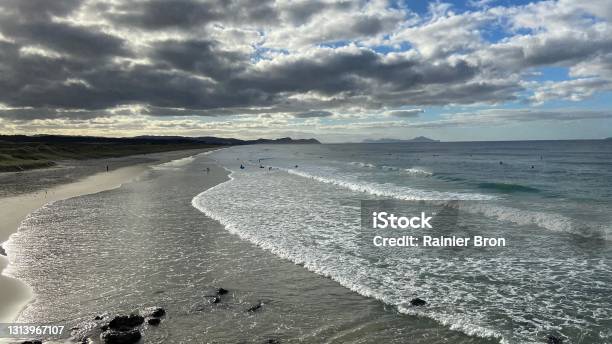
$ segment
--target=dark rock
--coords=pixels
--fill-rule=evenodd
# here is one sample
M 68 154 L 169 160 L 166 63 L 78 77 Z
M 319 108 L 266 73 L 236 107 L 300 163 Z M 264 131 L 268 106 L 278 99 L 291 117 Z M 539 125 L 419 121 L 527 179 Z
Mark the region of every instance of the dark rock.
M 144 317 L 134 314 L 128 316 L 122 315 L 116 316 L 112 319 L 108 325 L 110 329 L 117 330 L 123 330 L 121 331 L 129 330 L 140 325 L 144 323 Z
M 94 317 L 94 320 L 102 320 L 103 318 L 103 316 L 98 315 Z
M 100 335 L 100 339 L 107 344 L 130 344 L 138 342 L 142 336 L 140 332 L 135 329 L 125 331 L 120 331 L 112 330 L 104 332 Z
M 263 305 L 264 305 L 262 301 L 259 301 L 257 304 L 252 306 L 245 311 L 250 312 L 255 312 L 261 309 Z
M 280 340 L 272 338 L 271 339 L 267 339 L 267 340 L 263 342 L 266 344 L 279 344 L 281 343 Z
M 147 316 L 154 317 L 158 318 L 164 316 L 166 313 L 165 309 L 161 307 L 156 307 L 149 307 L 144 310 L 144 315 Z
M 413 306 L 423 306 L 427 304 L 427 302 L 426 301 L 419 298 L 415 298 L 410 301 L 410 304 Z
M 161 320 L 158 318 L 149 318 L 147 321 L 148 324 L 154 326 L 156 326 L 160 324 Z
M 42 344 L 42 341 L 38 340 L 29 340 L 31 341 L 25 341 L 21 343 L 23 344 Z
M 6 252 L 2 246 L 1 244 L 0 247 L 0 255 L 5 256 L 7 256 Z
M 103 332 L 108 330 L 109 328 L 109 326 L 107 325 L 102 325 L 100 328 Z
M 217 294 L 220 295 L 224 295 L 228 293 L 229 291 L 223 288 L 218 288 L 217 290 Z
M 563 342 L 563 340 L 561 338 L 554 336 L 551 335 L 547 337 L 547 344 L 562 344 Z

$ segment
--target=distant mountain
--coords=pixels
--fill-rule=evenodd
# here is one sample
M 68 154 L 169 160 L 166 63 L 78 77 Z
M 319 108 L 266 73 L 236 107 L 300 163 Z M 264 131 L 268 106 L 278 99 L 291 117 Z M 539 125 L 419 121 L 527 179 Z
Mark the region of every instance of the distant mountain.
M 166 141 L 181 140 L 186 140 L 196 143 L 218 145 L 234 145 L 257 144 L 320 144 L 320 142 L 314 138 L 306 139 L 294 139 L 287 137 L 276 139 L 264 139 L 262 138 L 254 140 L 243 140 L 232 138 L 208 137 L 193 137 L 171 136 L 139 136 L 134 139 L 141 139 Z
M 35 142 L 44 143 L 66 143 L 75 144 L 79 143 L 94 144 L 114 144 L 118 143 L 131 144 L 155 144 L 159 145 L 170 144 L 187 144 L 210 145 L 235 145 L 258 144 L 320 144 L 320 142 L 314 138 L 308 139 L 294 139 L 287 137 L 276 139 L 270 139 L 244 140 L 232 138 L 208 137 L 158 136 L 142 136 L 119 138 L 83 136 L 45 135 L 35 135 L 31 136 L 21 135 L 0 135 L 0 142 L 21 143 L 31 143 Z
M 436 140 L 432 139 L 422 136 L 419 136 L 412 139 L 407 140 L 397 139 L 386 138 L 376 139 L 367 139 L 362 142 L 365 143 L 400 143 L 415 142 L 419 143 L 424 142 L 440 142 L 440 140 Z
M 612 137 L 607 137 L 609 138 L 605 138 L 604 140 L 612 141 Z

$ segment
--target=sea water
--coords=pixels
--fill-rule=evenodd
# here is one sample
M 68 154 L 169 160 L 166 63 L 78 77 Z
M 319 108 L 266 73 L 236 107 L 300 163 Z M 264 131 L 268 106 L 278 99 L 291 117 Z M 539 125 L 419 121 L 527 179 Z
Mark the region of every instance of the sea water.
M 472 335 L 513 343 L 543 342 L 551 334 L 571 343 L 612 343 L 612 201 L 612 141 L 542 141 L 538 142 L 429 143 L 248 146 L 225 149 L 210 155 L 231 172 L 231 180 L 206 191 L 194 198 L 193 205 L 225 226 L 228 231 L 304 268 L 327 277 L 362 295 L 377 299 L 403 313 L 429 318 L 448 328 Z M 453 235 L 456 231 L 504 239 L 504 247 L 427 249 L 423 247 L 397 250 L 367 248 L 360 240 L 360 201 L 377 199 L 418 200 L 452 200 L 461 202 L 461 211 L 471 214 L 469 221 L 452 228 L 436 228 L 430 235 Z M 427 300 L 427 307 L 411 307 L 409 301 L 417 297 Z
M 156 304 L 165 307 L 168 314 L 159 327 L 145 330 L 147 343 L 217 342 L 222 343 L 260 343 L 273 338 L 286 343 L 541 343 L 551 334 L 564 339 L 564 343 L 608 343 L 612 342 L 612 243 L 610 239 L 612 160 L 612 144 L 603 141 L 448 143 L 302 145 L 259 145 L 232 147 L 157 167 L 137 180 L 113 190 L 56 202 L 30 214 L 5 246 L 12 263 L 5 272 L 24 281 L 34 289 L 35 300 L 15 319 L 19 322 L 81 326 L 100 314 L 126 313 Z M 456 202 L 462 215 L 453 226 L 434 225 L 425 232 L 410 231 L 438 238 L 483 236 L 506 239 L 505 247 L 376 247 L 363 240 L 361 204 L 379 200 Z M 206 303 L 206 297 L 218 286 L 231 290 L 218 306 Z M 261 300 L 264 306 L 255 314 L 244 311 Z M 418 297 L 428 302 L 423 307 L 410 306 L 410 300 Z M 212 164 L 211 158 L 232 174 L 226 179 L 223 169 Z M 214 179 L 222 182 L 208 190 Z

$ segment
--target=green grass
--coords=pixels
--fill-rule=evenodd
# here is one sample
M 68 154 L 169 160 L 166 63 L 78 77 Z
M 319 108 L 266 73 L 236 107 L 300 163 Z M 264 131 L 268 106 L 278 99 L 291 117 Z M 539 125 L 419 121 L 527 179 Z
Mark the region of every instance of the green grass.
M 39 168 L 49 167 L 55 165 L 56 161 L 63 160 L 75 160 L 119 157 L 138 154 L 152 153 L 190 149 L 205 148 L 214 146 L 200 144 L 178 143 L 143 144 L 109 143 L 22 143 L 0 142 L 0 172 L 17 171 Z

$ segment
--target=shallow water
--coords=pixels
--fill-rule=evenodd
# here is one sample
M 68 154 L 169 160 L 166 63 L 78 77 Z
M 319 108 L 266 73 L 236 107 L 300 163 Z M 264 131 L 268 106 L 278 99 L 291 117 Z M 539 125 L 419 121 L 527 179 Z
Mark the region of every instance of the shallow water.
M 313 273 L 235 236 L 191 205 L 193 197 L 217 181 L 226 180 L 225 171 L 202 156 L 157 167 L 138 181 L 126 184 L 117 189 L 54 203 L 32 213 L 7 245 L 12 264 L 7 272 L 32 286 L 37 298 L 18 318 L 18 322 L 55 323 L 71 327 L 92 320 L 95 315 L 106 313 L 126 313 L 152 305 L 162 305 L 169 312 L 160 327 L 144 330 L 147 343 L 261 343 L 270 338 L 280 339 L 284 343 L 403 343 L 407 341 L 427 343 L 480 343 L 484 341 L 446 328 L 429 319 L 400 314 L 397 309 L 349 291 L 332 280 Z M 218 306 L 208 304 L 206 298 L 217 286 L 231 290 Z M 265 303 L 261 311 L 251 314 L 244 311 L 260 300 Z M 211 166 L 211 174 L 203 172 Z
M 422 144 L 364 144 L 237 147 L 216 152 L 211 156 L 231 171 L 232 180 L 204 192 L 193 200 L 194 206 L 221 222 L 229 231 L 281 257 L 286 258 L 365 296 L 376 298 L 404 313 L 432 319 L 449 328 L 485 338 L 495 338 L 508 343 L 538 343 L 552 333 L 570 343 L 607 343 L 612 341 L 612 219 L 609 207 L 612 196 L 612 143 L 603 141 L 550 142 L 448 143 Z M 464 214 L 452 228 L 437 228 L 436 235 L 471 234 L 505 238 L 509 245 L 499 248 L 367 250 L 360 240 L 360 201 L 378 199 L 419 200 L 461 200 L 460 212 Z M 409 300 L 418 296 L 430 301 L 425 308 L 408 307 Z

